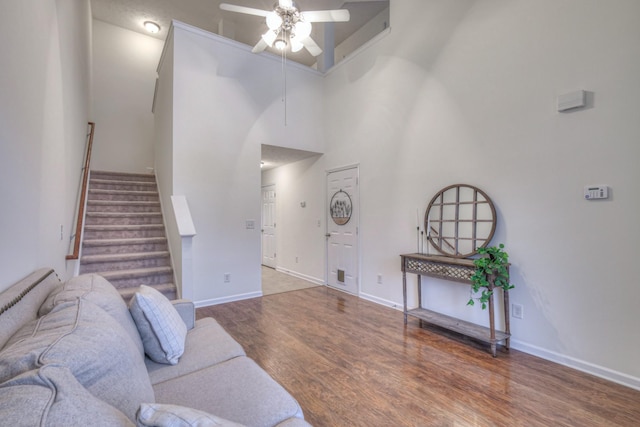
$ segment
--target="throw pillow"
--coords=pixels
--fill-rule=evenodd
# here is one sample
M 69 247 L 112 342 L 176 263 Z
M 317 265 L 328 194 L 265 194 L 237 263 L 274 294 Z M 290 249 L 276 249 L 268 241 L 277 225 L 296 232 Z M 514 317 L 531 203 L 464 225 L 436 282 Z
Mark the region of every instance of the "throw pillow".
M 131 300 L 129 309 L 135 322 L 142 340 L 145 352 L 154 362 L 176 365 L 180 357 L 184 352 L 187 329 L 186 325 L 176 310 L 168 299 L 158 291 L 143 284 Z
M 177 405 L 163 404 L 149 404 L 143 403 L 138 412 L 137 421 L 138 427 L 242 427 L 241 425 L 215 416 L 205 412 Z
M 122 412 L 94 396 L 78 382 L 68 368 L 59 365 L 49 364 L 38 369 L 26 372 L 0 385 L 0 424 L 10 426 L 68 426 L 72 425 L 81 426 L 97 425 L 108 426 L 135 426 Z

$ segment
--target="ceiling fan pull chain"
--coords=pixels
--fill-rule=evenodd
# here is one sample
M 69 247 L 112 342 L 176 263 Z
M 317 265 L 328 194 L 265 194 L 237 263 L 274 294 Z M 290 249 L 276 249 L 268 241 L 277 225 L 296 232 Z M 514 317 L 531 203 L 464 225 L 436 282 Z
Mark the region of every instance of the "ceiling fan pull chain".
M 282 55 L 283 61 L 282 59 L 283 77 L 283 91 L 284 113 L 284 122 L 285 128 L 287 125 L 287 79 L 286 66 L 287 58 L 286 49 L 282 49 Z M 290 40 L 290 35 L 288 35 L 286 29 L 284 32 L 285 40 Z

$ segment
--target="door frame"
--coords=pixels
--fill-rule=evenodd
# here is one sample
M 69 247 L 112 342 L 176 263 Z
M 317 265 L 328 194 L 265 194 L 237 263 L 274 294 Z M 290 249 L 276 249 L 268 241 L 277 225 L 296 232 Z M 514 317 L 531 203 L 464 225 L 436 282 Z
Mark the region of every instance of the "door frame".
M 357 252 L 356 257 L 358 265 L 356 270 L 357 280 L 356 292 L 355 296 L 359 297 L 361 290 L 361 269 L 362 263 L 361 256 L 360 217 L 360 211 L 361 207 L 360 198 L 360 188 L 359 184 L 360 178 L 360 163 L 355 163 L 325 170 L 325 194 L 324 198 L 325 202 L 325 220 L 328 216 L 329 208 L 329 199 L 328 176 L 332 173 L 352 169 L 356 169 L 356 186 L 355 191 L 357 195 L 357 215 L 351 217 L 356 221 L 356 232 Z M 326 286 L 329 286 L 329 241 L 328 237 L 325 237 L 325 279 L 324 281 Z M 325 236 L 329 233 L 329 225 L 328 221 L 325 221 Z M 331 286 L 331 289 L 335 289 L 339 290 L 341 289 Z

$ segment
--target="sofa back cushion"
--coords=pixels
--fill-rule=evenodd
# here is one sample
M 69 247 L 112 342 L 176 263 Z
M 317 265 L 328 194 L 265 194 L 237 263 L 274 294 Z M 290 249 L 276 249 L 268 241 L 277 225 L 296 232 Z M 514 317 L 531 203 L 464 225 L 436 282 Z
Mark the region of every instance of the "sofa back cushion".
M 0 424 L 10 426 L 61 426 L 65 425 L 88 426 L 92 425 L 129 426 L 134 427 L 133 423 L 120 411 L 89 393 L 75 378 L 68 368 L 62 366 L 50 364 L 36 370 L 28 371 L 0 385 Z
M 61 285 L 60 281 L 54 271 L 49 268 L 43 268 L 35 271 L 23 279 L 15 283 L 0 294 L 0 323 L 2 326 L 0 329 L 0 350 L 4 347 L 6 343 L 15 332 L 26 323 L 36 318 L 40 306 L 54 288 Z
M 28 323 L 11 338 L 0 354 L 0 383 L 30 371 L 38 369 L 49 364 L 67 366 L 77 381 L 93 395 L 118 409 L 134 421 L 136 412 L 142 402 L 154 402 L 154 393 L 145 367 L 143 358 L 122 327 L 113 317 L 92 302 L 81 297 L 69 302 L 57 304 L 48 314 Z
M 49 295 L 40 308 L 38 313 L 41 316 L 48 314 L 56 305 L 74 300 L 81 297 L 97 305 L 111 315 L 125 330 L 138 350 L 141 356 L 144 356 L 144 350 L 142 342 L 136 326 L 126 304 L 114 286 L 102 276 L 95 274 L 86 274 L 72 278 L 57 288 Z

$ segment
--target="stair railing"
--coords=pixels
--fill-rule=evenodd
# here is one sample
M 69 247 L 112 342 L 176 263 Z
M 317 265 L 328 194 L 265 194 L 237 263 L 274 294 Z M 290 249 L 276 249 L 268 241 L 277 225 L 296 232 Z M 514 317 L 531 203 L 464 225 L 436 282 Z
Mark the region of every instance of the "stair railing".
M 82 183 L 79 198 L 79 203 L 78 207 L 75 234 L 71 236 L 74 240 L 73 253 L 66 256 L 66 260 L 77 260 L 79 256 L 82 230 L 83 226 L 85 205 L 88 182 L 92 147 L 94 134 L 95 124 L 94 122 L 89 122 L 89 133 L 86 135 L 88 139 L 82 178 Z

